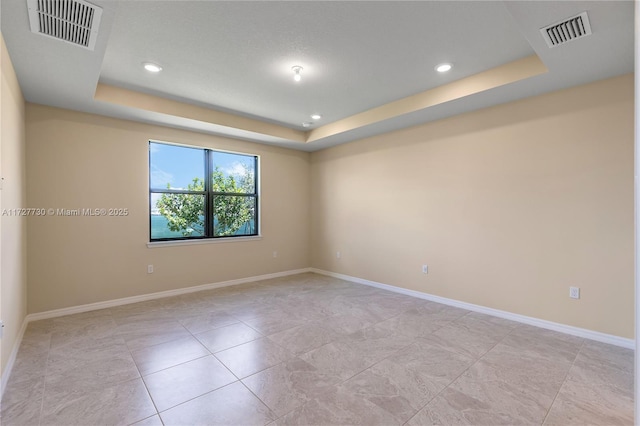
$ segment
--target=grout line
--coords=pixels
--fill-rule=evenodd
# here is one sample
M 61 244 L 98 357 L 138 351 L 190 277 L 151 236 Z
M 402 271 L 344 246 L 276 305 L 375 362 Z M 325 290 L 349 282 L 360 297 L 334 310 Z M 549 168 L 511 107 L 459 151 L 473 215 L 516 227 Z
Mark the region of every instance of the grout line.
M 282 416 L 279 416 L 242 381 L 247 378 L 272 368 L 279 366 L 292 359 L 299 358 L 305 354 L 339 341 L 349 344 L 349 336 L 358 333 L 377 327 L 382 323 L 398 317 L 415 308 L 416 307 L 403 307 L 401 311 L 389 317 L 373 323 L 352 333 L 345 335 L 336 332 L 335 339 L 301 354 L 296 354 L 280 344 L 269 338 L 270 335 L 263 333 L 226 311 L 227 314 L 237 320 L 238 322 L 219 327 L 215 327 L 197 334 L 202 334 L 217 330 L 237 324 L 242 324 L 256 331 L 260 337 L 218 351 L 214 353 L 193 333 L 180 321 L 182 311 L 174 311 L 168 307 L 163 306 L 156 308 L 160 315 L 166 314 L 167 321 L 175 322 L 188 332 L 189 337 L 194 338 L 198 343 L 204 347 L 208 354 L 156 371 L 143 376 L 141 371 L 133 356 L 134 351 L 146 349 L 188 338 L 184 336 L 171 340 L 147 346 L 134 350 L 131 349 L 124 338 L 114 333 L 110 337 L 121 338 L 124 342 L 125 346 L 138 371 L 139 377 L 120 381 L 115 384 L 141 379 L 158 416 L 162 422 L 160 412 L 150 392 L 144 377 L 209 356 L 213 356 L 236 380 L 232 382 L 194 397 L 168 408 L 162 411 L 164 412 L 213 392 L 217 391 L 235 383 L 239 382 L 264 405 L 272 412 L 276 420 L 281 418 L 293 411 L 298 409 L 307 404 L 309 399 L 300 406 L 286 413 Z M 227 367 L 221 360 L 217 358 L 216 354 L 239 346 L 254 342 L 259 339 L 267 339 L 277 346 L 287 351 L 292 356 L 272 366 L 266 367 L 247 376 L 242 379 Z M 487 350 L 480 355 L 468 366 L 421 407 L 409 418 L 405 424 L 417 415 L 422 410 L 472 368 L 482 360 L 493 350 L 512 334 L 517 334 L 517 330 L 520 330 L 528 325 L 515 321 L 516 326 L 512 328 L 500 338 Z M 415 336 L 404 335 L 415 340 L 395 350 L 388 355 L 376 361 L 344 380 L 341 379 L 333 385 L 315 395 L 314 398 L 318 398 L 330 391 L 335 386 L 341 386 L 356 376 L 405 350 L 416 343 Z M 543 422 L 545 422 L 560 392 L 566 383 L 568 375 L 575 364 L 578 357 L 583 350 L 586 344 L 585 338 L 582 338 L 581 345 L 576 354 L 571 365 L 566 371 L 563 380 L 546 412 Z M 49 363 L 48 363 L 52 348 L 52 334 L 50 331 L 47 353 L 47 361 L 45 368 L 43 379 L 43 388 L 40 408 L 39 423 L 42 423 L 44 414 L 43 410 L 46 387 L 45 384 Z M 456 323 L 467 316 L 472 314 L 473 310 L 449 321 L 432 331 L 428 334 L 429 336 L 448 325 Z M 271 334 L 275 334 L 296 328 L 297 327 L 317 323 L 323 328 L 321 320 L 317 321 L 306 320 L 305 324 L 299 324 Z M 126 319 L 126 323 L 118 325 L 111 310 L 107 309 L 117 328 L 122 325 L 135 323 L 135 320 Z M 332 283 L 322 282 L 317 285 L 317 289 L 323 289 L 325 284 L 328 285 Z M 461 354 L 460 352 L 452 348 L 441 346 L 445 350 Z M 390 290 L 380 289 L 375 289 L 381 294 L 386 294 Z M 313 295 L 317 293 L 313 287 L 306 296 Z M 403 334 L 400 329 L 390 331 L 390 335 L 396 333 Z M 96 336 L 90 335 L 76 339 L 79 340 L 86 337 L 96 338 Z M 239 291 L 235 296 L 241 296 L 245 291 Z M 211 300 L 212 306 L 217 306 L 215 301 Z M 270 303 L 270 300 L 263 300 L 262 303 Z M 207 315 L 207 313 L 203 313 L 195 316 L 202 316 Z M 209 291 L 224 291 L 223 289 L 217 290 L 208 290 Z M 262 286 L 264 284 L 258 283 L 256 287 Z M 345 315 L 338 313 L 331 316 Z M 338 290 L 341 289 L 337 287 L 330 290 Z M 246 290 L 251 291 L 252 287 Z M 185 302 L 188 308 L 189 303 Z M 292 291 L 296 289 L 292 287 Z
M 140 375 L 140 379 L 142 380 L 156 411 L 156 414 L 164 426 L 164 421 L 161 416 L 161 412 L 165 412 L 178 406 L 217 390 L 221 389 L 229 385 L 240 381 L 238 377 L 221 361 L 189 330 L 173 315 L 171 319 L 182 326 L 189 334 L 191 338 L 194 338 L 210 354 L 199 357 L 150 373 L 145 376 L 143 375 L 133 357 L 133 353 L 126 343 L 125 343 Z M 230 383 L 189 399 L 180 403 L 160 411 L 150 392 L 144 377 L 181 365 L 210 356 L 211 356 L 236 378 L 236 380 Z M 146 346 L 135 351 L 149 348 L 163 344 L 173 342 L 177 340 L 186 339 L 186 337 L 176 339 L 154 345 Z M 218 327 L 219 329 L 226 326 Z M 204 332 L 211 331 L 212 330 L 208 330 Z
M 571 365 L 567 370 L 565 374 L 562 382 L 555 394 L 553 400 L 549 406 L 541 424 L 544 425 L 558 396 L 560 392 L 564 386 L 567 380 L 567 378 L 571 370 L 574 366 L 577 359 L 584 347 L 586 343 L 586 339 L 583 339 L 582 343 L 579 350 L 577 351 L 576 355 L 571 364 Z
M 274 418 L 269 424 L 275 421 L 281 417 L 277 415 L 275 411 L 264 401 L 257 395 L 240 379 L 239 382 L 256 398 L 272 413 Z M 257 372 L 253 374 L 257 374 L 260 372 Z M 248 376 L 244 378 L 251 377 L 252 376 Z M 278 365 L 282 364 L 281 362 L 280 364 L 276 364 Z M 288 414 L 287 412 L 285 415 Z M 271 368 L 273 367 L 268 367 Z
M 228 383 L 215 389 L 211 390 L 199 395 L 195 396 L 177 404 L 169 407 L 163 410 L 158 412 L 157 414 L 161 419 L 161 413 L 164 413 L 177 407 L 204 396 L 220 390 L 236 383 L 241 383 L 241 380 L 237 380 L 230 383 Z
M 513 328 L 500 339 L 490 348 L 478 357 L 458 375 L 453 379 L 437 393 L 414 414 L 410 419 L 405 422 L 405 425 L 436 398 L 440 395 L 453 384 L 468 371 L 475 365 L 479 362 L 492 350 L 502 342 L 517 328 L 521 325 L 517 325 L 517 326 Z M 450 324 L 455 322 L 464 317 L 474 312 L 472 311 L 457 319 L 450 322 Z M 457 354 L 466 355 L 459 352 L 454 350 Z
M 124 343 L 125 348 L 126 347 L 139 375 L 139 379 L 141 380 L 149 398 L 151 401 L 156 413 L 155 413 L 160 419 L 163 424 L 162 419 L 160 418 L 158 409 L 155 401 L 148 388 L 146 381 L 145 381 L 138 365 L 134 358 L 132 349 L 129 346 L 124 338 L 120 337 Z M 115 320 L 111 311 L 109 311 L 113 321 L 116 326 L 116 328 L 120 327 Z M 140 419 L 140 421 L 145 419 Z M 153 416 L 148 416 L 151 417 Z

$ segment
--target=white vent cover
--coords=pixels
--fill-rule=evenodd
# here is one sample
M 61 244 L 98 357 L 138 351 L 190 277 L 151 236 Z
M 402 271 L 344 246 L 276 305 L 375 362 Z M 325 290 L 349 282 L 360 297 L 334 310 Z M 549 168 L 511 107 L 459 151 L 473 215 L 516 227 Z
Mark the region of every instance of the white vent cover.
M 540 32 L 550 48 L 593 34 L 592 33 L 587 13 L 586 11 L 580 14 L 540 29 Z
M 95 46 L 102 13 L 102 9 L 83 0 L 27 0 L 31 32 L 57 39 L 92 50 Z

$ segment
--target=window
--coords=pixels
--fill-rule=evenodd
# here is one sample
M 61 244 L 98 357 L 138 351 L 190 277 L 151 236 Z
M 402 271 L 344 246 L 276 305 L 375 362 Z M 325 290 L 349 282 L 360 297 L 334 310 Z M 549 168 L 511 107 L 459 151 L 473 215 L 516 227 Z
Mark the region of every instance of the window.
M 216 238 L 258 235 L 258 209 L 257 156 L 233 153 L 167 144 L 149 141 L 149 152 L 150 241 L 157 241 Z

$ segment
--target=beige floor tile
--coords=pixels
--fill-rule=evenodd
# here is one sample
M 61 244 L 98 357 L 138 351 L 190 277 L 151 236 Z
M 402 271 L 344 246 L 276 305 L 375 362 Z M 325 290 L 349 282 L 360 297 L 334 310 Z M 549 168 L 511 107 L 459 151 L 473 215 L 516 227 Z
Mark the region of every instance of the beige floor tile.
M 355 352 L 349 344 L 344 339 L 335 341 L 325 345 L 301 355 L 300 358 L 311 364 L 324 374 L 332 375 L 338 377 L 343 381 L 350 378 L 369 367 L 375 362 L 362 356 L 362 354 Z
M 70 343 L 80 339 L 93 338 L 98 339 L 113 336 L 117 326 L 109 310 L 100 310 L 67 316 L 53 319 L 54 328 L 51 334 L 51 348 L 53 349 Z
M 464 391 L 451 387 L 445 389 L 407 422 L 407 426 L 438 425 L 526 425 L 541 424 L 546 413 L 546 409 L 534 396 L 519 396 L 517 387 L 503 382 L 492 383 L 472 382 L 463 381 L 459 384 L 464 388 Z
M 209 355 L 211 353 L 195 338 L 190 336 L 188 337 L 148 347 L 134 351 L 131 354 L 142 376 L 155 372 L 189 361 Z
M 287 414 L 276 421 L 276 425 L 282 426 L 287 425 L 364 425 L 368 426 L 381 425 L 390 426 L 403 424 L 386 411 L 378 406 L 349 392 L 342 388 L 337 388 L 311 400 L 299 408 Z
M 76 368 L 71 368 L 50 373 L 45 376 L 45 383 L 47 391 L 61 391 L 72 390 L 78 392 L 87 392 L 99 389 L 106 386 L 141 377 L 130 354 L 126 354 L 106 359 L 102 359 L 84 363 Z
M 313 323 L 317 323 L 322 322 L 334 315 L 334 313 L 328 310 L 321 305 L 315 302 L 316 294 L 308 294 L 303 297 L 289 297 L 283 302 L 283 306 L 286 311 L 291 313 L 291 315 L 302 320 Z
M 275 334 L 271 334 L 268 338 L 293 353 L 297 355 L 307 352 L 330 342 L 338 339 L 340 335 L 328 329 L 319 326 L 318 324 L 313 323 L 311 324 L 295 327 Z
M 241 382 L 237 382 L 211 392 L 168 410 L 160 413 L 164 426 L 207 425 L 241 425 L 245 426 L 258 425 L 265 425 L 275 420 L 276 416 L 254 395 Z
M 397 330 L 385 328 L 378 324 L 378 325 L 358 331 L 344 338 L 344 341 L 351 347 L 352 351 L 372 363 L 379 361 L 395 353 L 399 350 L 408 346 L 414 342 L 414 338 L 404 335 Z
M 621 392 L 633 396 L 634 388 L 634 351 L 629 349 L 621 348 L 596 342 L 587 341 L 580 351 L 569 373 L 568 379 L 587 384 L 609 386 L 615 386 Z
M 133 426 L 163 426 L 163 424 L 159 416 L 160 415 L 155 415 L 130 425 Z
M 545 357 L 550 360 L 562 359 L 570 362 L 574 361 L 585 340 L 581 338 L 549 330 L 539 328 L 527 325 L 519 325 L 500 342 L 521 351 L 526 352 L 531 352 Z
M 35 323 L 30 323 L 24 335 L 19 349 L 24 353 L 44 353 L 48 352 L 51 346 L 51 332 L 38 327 L 31 327 Z
M 49 355 L 45 382 L 47 389 L 56 390 L 72 390 L 85 392 L 98 389 L 104 386 L 141 377 L 127 347 L 122 339 L 114 338 L 104 338 L 102 339 L 87 339 L 77 340 L 63 347 L 52 349 Z
M 232 315 L 236 318 L 244 322 L 256 319 L 266 318 L 270 316 L 282 316 L 283 314 L 279 302 L 273 303 L 268 303 L 257 299 L 253 293 L 251 299 L 246 299 L 238 300 L 233 303 L 233 311 Z
M 422 379 L 411 371 L 391 362 L 385 360 L 351 378 L 341 386 L 347 392 L 371 403 L 393 416 L 401 424 L 408 420 L 440 391 L 445 387 L 431 381 Z
M 491 350 L 468 370 L 467 375 L 474 380 L 486 382 L 507 382 L 518 386 L 521 394 L 534 394 L 543 401 L 548 401 L 549 406 L 568 374 L 572 364 L 563 358 L 549 358 L 536 352 L 519 351 L 507 345 L 500 343 Z
M 0 404 L 0 424 L 7 426 L 12 425 L 37 425 L 39 422 L 41 411 L 44 392 L 44 377 L 37 378 L 29 380 L 13 381 L 14 376 L 12 375 L 6 388 Z
M 518 324 L 514 322 L 473 312 L 447 324 L 433 332 L 431 336 L 424 336 L 426 338 L 447 346 L 461 353 L 475 358 L 479 358 L 491 349 L 498 343 L 504 339 Z
M 278 278 L 33 322 L 28 325 L 0 406 L 0 423 L 21 425 L 54 424 L 58 425 L 129 424 L 153 425 L 168 424 L 365 424 L 369 425 L 477 424 L 633 424 L 634 352 L 627 350 L 383 290 L 310 273 Z M 162 411 L 160 418 L 149 393 Z
M 342 314 L 334 315 L 323 320 L 320 324 L 323 327 L 344 336 L 362 330 L 375 324 L 375 322 L 352 314 Z
M 30 322 L 29 323 L 25 332 L 25 339 L 32 335 L 38 336 L 49 335 L 51 334 L 55 327 L 54 323 L 54 319 L 45 319 Z
M 239 378 L 243 378 L 275 365 L 292 358 L 293 354 L 270 340 L 266 338 L 262 338 L 216 353 L 215 356 L 234 374 Z
M 207 332 L 197 334 L 195 336 L 210 352 L 215 353 L 241 344 L 263 337 L 260 333 L 253 329 L 242 323 L 238 323 L 214 329 Z
M 425 407 L 409 424 L 422 424 L 432 422 L 446 424 L 541 424 L 545 417 L 569 369 L 571 364 L 561 359 L 550 362 L 537 354 L 520 353 L 507 346 L 501 348 L 497 346 L 471 367 Z
M 137 320 L 125 323 L 117 327 L 115 335 L 123 338 L 131 351 L 187 337 L 191 335 L 181 324 L 174 320 L 165 320 L 146 319 L 144 320 Z
M 225 312 L 210 312 L 200 315 L 180 318 L 179 321 L 187 330 L 193 334 L 201 333 L 207 331 L 217 328 L 237 323 L 239 322 L 239 320 Z
M 123 338 L 107 337 L 98 339 L 90 338 L 85 338 L 76 340 L 63 347 L 52 348 L 48 355 L 47 374 L 57 373 L 76 368 L 84 364 L 102 360 L 123 356 L 128 356 L 130 352 Z
M 141 378 L 108 386 L 104 386 L 100 389 L 92 392 L 83 392 L 59 390 L 55 393 L 45 392 L 42 411 L 42 425 L 83 425 L 131 424 L 156 414 L 155 409 Z
M 158 410 L 163 411 L 194 398 L 234 382 L 238 379 L 214 357 L 211 355 L 181 364 L 144 377 L 147 388 Z
M 243 383 L 269 407 L 276 415 L 281 416 L 301 406 L 306 402 L 333 387 L 341 380 L 335 376 L 323 374 L 310 364 L 297 357 L 243 379 Z
M 295 316 L 292 313 L 279 310 L 279 311 L 272 313 L 268 315 L 264 315 L 243 321 L 248 325 L 264 335 L 271 335 L 298 326 L 309 324 L 309 321 L 302 317 Z
M 352 393 L 373 403 L 391 414 L 400 421 L 404 423 L 470 366 L 474 362 L 472 358 L 422 342 L 417 342 L 369 368 L 346 382 L 342 386 Z
M 633 393 L 619 391 L 618 387 L 605 385 L 601 383 L 585 383 L 568 379 L 562 387 L 543 424 L 560 426 L 571 425 L 599 425 L 603 426 L 620 425 L 634 425 L 633 411 L 629 409 L 633 404 Z
M 334 298 L 326 308 L 335 315 L 354 315 L 372 323 L 377 323 L 388 319 L 400 313 L 397 308 L 386 308 L 375 305 L 371 300 L 371 295 L 341 295 Z
M 634 420 L 632 411 L 627 408 L 633 405 L 634 397 L 634 354 L 632 350 L 612 346 L 596 342 L 587 341 L 581 349 L 546 419 L 544 424 L 555 425 L 577 425 L 581 424 L 604 425 L 632 425 Z
M 137 303 L 124 305 L 110 308 L 111 313 L 114 320 L 118 325 L 125 325 L 138 322 L 157 321 L 169 321 L 173 319 L 173 314 L 169 311 L 162 308 L 162 301 L 156 299 Z
M 424 308 L 416 308 L 405 311 L 398 315 L 380 323 L 379 327 L 394 331 L 410 337 L 425 337 L 465 315 L 468 311 L 455 308 L 445 307 L 448 309 L 437 309 L 426 304 Z
M 32 351 L 25 351 L 21 346 L 12 369 L 11 376 L 11 380 L 16 382 L 32 380 L 42 378 L 46 374 L 47 368 L 48 352 Z

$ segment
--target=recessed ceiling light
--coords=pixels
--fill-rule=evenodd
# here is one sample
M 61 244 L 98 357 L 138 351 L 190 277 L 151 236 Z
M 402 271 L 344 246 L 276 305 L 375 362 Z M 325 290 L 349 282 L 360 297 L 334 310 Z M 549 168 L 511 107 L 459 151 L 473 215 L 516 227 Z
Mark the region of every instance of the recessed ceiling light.
M 452 69 L 452 64 L 448 63 L 444 63 L 437 65 L 435 68 L 435 70 L 441 73 L 447 72 L 448 71 Z
M 301 81 L 301 72 L 303 69 L 303 67 L 298 65 L 292 67 L 293 73 L 294 71 L 294 75 L 293 77 L 294 81 L 299 82 Z
M 312 123 L 310 122 L 304 122 L 303 121 L 302 126 L 306 128 L 310 127 Z
M 323 117 L 319 114 L 315 114 L 311 115 L 311 117 L 313 120 L 318 120 L 322 118 Z
M 159 65 L 153 63 L 147 62 L 142 64 L 147 71 L 154 73 L 157 73 L 161 71 L 162 71 L 163 68 Z

